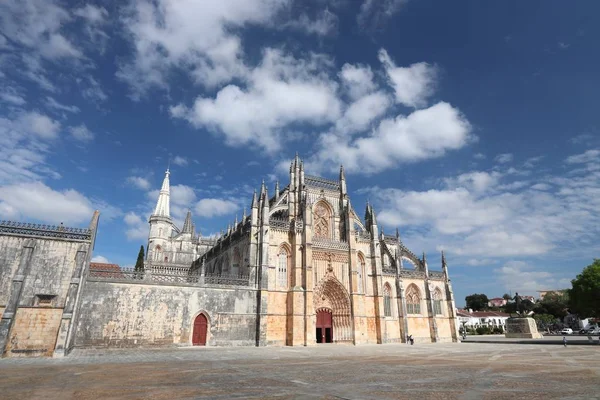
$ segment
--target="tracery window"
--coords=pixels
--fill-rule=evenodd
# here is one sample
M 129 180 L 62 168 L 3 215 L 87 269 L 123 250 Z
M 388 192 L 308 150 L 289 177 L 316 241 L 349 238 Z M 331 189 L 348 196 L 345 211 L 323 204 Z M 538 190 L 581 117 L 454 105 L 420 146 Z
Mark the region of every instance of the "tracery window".
M 154 260 L 157 261 L 161 261 L 162 253 L 162 249 L 160 245 L 156 245 L 154 249 Z
M 357 277 L 358 285 L 357 284 L 358 293 L 363 293 L 363 271 L 365 271 L 365 260 L 362 254 L 359 253 L 358 256 Z
M 383 290 L 384 310 L 384 316 L 386 317 L 390 317 L 392 316 L 391 305 L 391 290 L 390 285 L 386 283 L 384 286 Z
M 235 274 L 239 273 L 240 259 L 241 258 L 240 253 L 238 248 L 235 248 L 234 250 L 233 263 L 232 269 Z
M 330 231 L 329 227 L 330 219 L 330 214 L 328 209 L 322 202 L 316 205 L 314 213 L 314 233 L 316 237 L 330 238 Z
M 413 283 L 408 288 L 406 293 L 407 313 L 410 314 L 421 314 L 420 307 L 421 298 L 419 290 Z
M 287 250 L 283 247 L 281 247 L 278 256 L 277 282 L 278 286 L 282 288 L 287 288 L 288 284 L 288 274 L 287 270 L 288 260 L 288 254 Z
M 442 305 L 441 307 L 442 299 L 442 294 L 440 289 L 438 288 L 437 287 L 433 294 L 433 307 L 434 315 L 442 315 Z

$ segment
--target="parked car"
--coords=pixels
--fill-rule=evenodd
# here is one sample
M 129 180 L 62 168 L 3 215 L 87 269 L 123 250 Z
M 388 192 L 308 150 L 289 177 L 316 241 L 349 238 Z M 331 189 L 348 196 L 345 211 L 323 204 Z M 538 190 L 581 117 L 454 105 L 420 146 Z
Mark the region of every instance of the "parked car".
M 600 334 L 600 328 L 598 327 L 592 327 L 587 330 L 587 334 Z
M 564 328 L 563 330 L 562 328 L 561 334 L 566 335 L 568 335 L 573 334 L 573 330 L 570 328 Z
M 578 332 L 581 334 L 586 334 L 588 330 L 589 329 L 583 328 L 585 329 L 582 329 Z

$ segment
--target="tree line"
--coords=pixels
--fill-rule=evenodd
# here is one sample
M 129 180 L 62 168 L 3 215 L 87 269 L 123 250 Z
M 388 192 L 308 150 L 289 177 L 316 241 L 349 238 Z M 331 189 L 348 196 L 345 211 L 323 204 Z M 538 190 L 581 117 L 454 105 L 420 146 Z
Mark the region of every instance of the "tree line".
M 594 259 L 593 263 L 589 265 L 571 281 L 572 287 L 563 291 L 548 292 L 540 301 L 532 302 L 527 299 L 522 299 L 521 304 L 525 311 L 534 311 L 534 319 L 551 321 L 558 319 L 562 320 L 568 313 L 575 314 L 581 319 L 590 318 L 600 318 L 600 259 Z M 499 307 L 490 307 L 488 297 L 484 294 L 473 294 L 465 297 L 466 308 L 476 311 L 490 310 L 511 313 L 516 313 L 516 303 L 510 295 L 506 293 L 502 297 L 508 301 L 506 305 Z

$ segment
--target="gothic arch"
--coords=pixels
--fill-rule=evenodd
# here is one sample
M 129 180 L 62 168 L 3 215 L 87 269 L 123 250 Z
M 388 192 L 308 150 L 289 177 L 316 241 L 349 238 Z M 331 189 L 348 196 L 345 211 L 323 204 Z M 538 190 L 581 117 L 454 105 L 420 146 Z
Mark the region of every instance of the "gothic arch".
M 432 292 L 433 306 L 433 314 L 436 315 L 443 315 L 442 306 L 443 295 L 441 290 L 439 287 L 435 287 L 434 291 Z
M 325 199 L 321 199 L 317 201 L 313 207 L 313 232 L 315 237 L 319 237 L 331 239 L 333 238 L 333 207 Z
M 364 277 L 366 273 L 366 260 L 363 253 L 359 251 L 357 254 L 357 276 L 358 288 L 357 286 L 358 293 L 363 293 L 364 289 Z
M 348 292 L 339 281 L 332 274 L 328 274 L 315 286 L 313 302 L 315 313 L 321 310 L 331 310 L 333 322 L 333 342 L 352 341 L 351 313 L 350 300 Z
M 413 270 L 419 270 L 420 266 L 420 260 L 416 259 L 408 254 L 406 253 L 402 253 L 401 258 L 403 262 L 402 264 L 404 269 L 408 269 L 405 262 L 404 261 L 409 261 L 407 262 L 411 264 Z
M 207 323 L 206 336 L 206 344 L 208 344 L 210 337 L 210 331 L 212 324 L 211 318 L 209 314 L 206 310 L 202 309 L 193 314 L 193 315 L 189 323 L 190 330 L 188 331 L 190 332 L 189 339 L 189 345 L 193 345 L 194 324 L 196 320 L 196 319 L 199 315 L 203 315 L 206 319 Z
M 418 287 L 413 283 L 408 286 L 406 290 L 406 301 L 408 314 L 420 314 L 421 312 L 420 308 L 421 304 L 421 300 L 422 298 L 421 293 Z
M 383 286 L 383 290 L 384 312 L 384 316 L 387 317 L 391 317 L 392 315 L 392 290 L 390 285 L 387 281 Z
M 281 288 L 287 288 L 289 285 L 289 280 L 291 253 L 291 247 L 286 243 L 284 242 L 280 244 L 277 254 L 277 259 L 276 278 L 277 286 Z

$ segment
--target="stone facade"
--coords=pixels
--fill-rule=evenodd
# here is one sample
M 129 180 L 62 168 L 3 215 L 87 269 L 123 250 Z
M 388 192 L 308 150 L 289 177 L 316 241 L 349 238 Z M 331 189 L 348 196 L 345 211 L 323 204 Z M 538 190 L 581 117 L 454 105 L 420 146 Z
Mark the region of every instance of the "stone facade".
M 0 310 L 2 317 L 0 324 L 0 348 L 3 357 L 38 356 L 63 356 L 73 344 L 75 324 L 79 315 L 79 300 L 86 270 L 91 256 L 99 215 L 96 211 L 88 229 L 71 228 L 15 223 L 4 221 L 0 222 Z
M 1 288 L 0 307 L 5 307 L 2 327 L 9 326 L 3 346 L 14 356 L 13 337 L 18 348 L 38 349 L 42 354 L 61 353 L 71 345 L 104 347 L 209 345 L 214 346 L 309 346 L 327 342 L 353 344 L 405 342 L 409 334 L 418 342 L 456 342 L 458 335 L 452 288 L 443 252 L 440 271 L 430 271 L 425 255 L 418 257 L 404 245 L 398 232 L 388 236 L 380 230 L 373 207 L 367 203 L 364 220 L 359 217 L 348 196 L 343 168 L 337 181 L 305 175 L 302 161 L 297 156 L 291 163 L 289 184 L 281 189 L 276 185 L 273 196 L 269 196 L 265 184 L 252 198 L 250 213 L 232 225 L 218 238 L 209 239 L 196 235 L 190 212 L 181 230 L 173 224 L 169 211 L 170 175 L 167 171 L 150 224 L 147 253 L 143 272 L 99 265 L 89 268 L 89 249 L 94 237 L 86 241 L 50 239 L 33 243 L 26 237 L 11 236 L 0 241 L 7 250 L 1 252 Z M 35 295 L 57 294 L 50 310 L 36 306 Z M 50 334 L 40 333 L 42 323 L 59 337 L 54 346 Z M 64 315 L 78 315 L 75 331 Z M 29 262 L 19 261 L 29 254 L 45 256 Z M 70 302 L 73 284 L 85 283 L 77 288 L 75 302 Z M 24 310 L 16 313 L 13 304 L 18 304 Z

